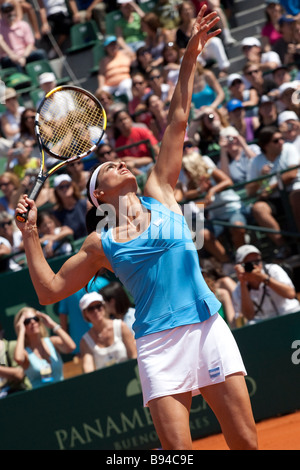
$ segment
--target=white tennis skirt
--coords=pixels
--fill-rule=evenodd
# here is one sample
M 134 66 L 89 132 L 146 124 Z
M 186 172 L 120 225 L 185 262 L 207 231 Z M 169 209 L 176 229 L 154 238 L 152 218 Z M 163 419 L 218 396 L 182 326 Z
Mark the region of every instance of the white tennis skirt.
M 191 391 L 193 396 L 200 394 L 200 388 L 225 381 L 225 377 L 231 374 L 239 372 L 246 376 L 245 367 L 235 340 L 228 326 L 219 314 L 215 314 L 205 322 L 183 326 L 152 334 L 137 339 L 138 361 L 140 378 L 142 387 L 144 406 L 148 406 L 149 401 L 159 397 L 173 395 Z

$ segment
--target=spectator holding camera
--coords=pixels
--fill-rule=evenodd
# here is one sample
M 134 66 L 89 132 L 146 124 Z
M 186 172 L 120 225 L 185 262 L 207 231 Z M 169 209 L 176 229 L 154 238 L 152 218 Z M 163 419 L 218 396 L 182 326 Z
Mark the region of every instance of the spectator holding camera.
M 238 283 L 232 295 L 236 316 L 242 315 L 247 319 L 249 323 L 255 323 L 261 320 L 300 311 L 300 304 L 296 297 L 296 291 L 291 279 L 283 268 L 276 264 L 263 264 L 260 250 L 252 245 L 242 245 L 236 252 L 236 264 L 235 268 L 238 279 Z

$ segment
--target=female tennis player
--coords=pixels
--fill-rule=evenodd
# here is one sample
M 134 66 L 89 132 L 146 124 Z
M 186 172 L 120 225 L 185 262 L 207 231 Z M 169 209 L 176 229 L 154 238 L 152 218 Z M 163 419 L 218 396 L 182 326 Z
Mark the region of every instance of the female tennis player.
M 210 32 L 219 20 L 215 11 L 204 18 L 205 5 L 197 16 L 192 35 L 183 58 L 178 81 L 170 106 L 168 122 L 162 141 L 159 155 L 146 184 L 143 197 L 138 197 L 136 179 L 123 162 L 106 162 L 95 169 L 90 178 L 88 189 L 93 205 L 98 208 L 102 203 L 114 209 L 116 216 L 116 225 L 95 230 L 90 233 L 79 252 L 67 260 L 56 275 L 45 260 L 40 244 L 36 224 L 37 210 L 34 202 L 25 195 L 18 203 L 16 215 L 30 208 L 27 223 L 17 223 L 22 232 L 31 278 L 41 304 L 51 304 L 71 295 L 87 284 L 102 267 L 113 270 L 135 299 L 136 317 L 134 328 L 138 353 L 138 361 L 143 393 L 144 405 L 149 407 L 155 428 L 164 450 L 193 449 L 189 423 L 189 418 L 192 396 L 201 393 L 216 415 L 230 449 L 257 449 L 256 430 L 244 376 L 246 372 L 236 344 L 228 327 L 217 313 L 220 305 L 203 280 L 196 251 L 182 213 L 174 198 L 174 190 L 181 168 L 183 144 L 190 108 L 194 76 L 198 56 L 209 39 L 219 34 L 220 30 Z

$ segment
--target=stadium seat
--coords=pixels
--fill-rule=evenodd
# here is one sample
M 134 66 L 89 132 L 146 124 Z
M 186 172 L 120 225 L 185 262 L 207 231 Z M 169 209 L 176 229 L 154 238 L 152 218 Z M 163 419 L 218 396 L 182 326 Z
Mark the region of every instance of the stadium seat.
M 71 46 L 67 51 L 68 54 L 71 54 L 92 47 L 97 43 L 99 30 L 98 30 L 96 22 L 93 19 L 84 23 L 74 24 L 71 28 L 70 34 Z
M 115 35 L 115 23 L 122 17 L 122 13 L 119 10 L 115 10 L 117 11 L 114 11 L 107 13 L 105 17 L 106 35 Z
M 157 0 L 140 0 L 140 1 L 139 5 L 142 10 L 146 13 L 152 12 L 155 7 L 157 3 Z
M 39 76 L 43 73 L 48 72 L 52 72 L 56 76 L 57 84 L 60 85 L 69 81 L 70 81 L 70 77 L 67 76 L 62 78 L 57 77 L 57 76 L 50 63 L 48 60 L 38 60 L 40 61 L 35 61 L 27 64 L 25 67 L 26 72 L 29 76 L 34 86 L 37 87 L 39 86 Z
M 95 44 L 92 50 L 93 60 L 93 65 L 91 69 L 90 70 L 90 74 L 93 75 L 97 73 L 99 68 L 99 64 L 100 60 L 104 57 L 105 53 L 105 51 L 102 42 L 99 41 L 99 42 Z
M 33 103 L 34 107 L 37 107 L 38 104 L 41 100 L 44 97 L 45 93 L 42 89 L 38 88 L 30 92 L 30 97 Z

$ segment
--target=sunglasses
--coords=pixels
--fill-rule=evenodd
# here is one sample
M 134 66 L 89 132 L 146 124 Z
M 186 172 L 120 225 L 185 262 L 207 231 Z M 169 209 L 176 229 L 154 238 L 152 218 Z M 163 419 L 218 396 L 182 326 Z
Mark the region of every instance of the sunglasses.
M 97 304 L 90 306 L 89 305 L 86 309 L 88 313 L 93 313 L 95 309 L 96 310 L 100 310 L 104 307 L 103 303 L 97 303 Z
M 30 317 L 25 319 L 23 323 L 24 323 L 25 326 L 29 325 L 32 320 L 37 323 L 39 323 L 40 320 L 39 317 L 35 316 L 34 317 Z
M 259 70 L 255 70 L 251 71 L 249 71 L 248 70 L 247 75 L 253 76 L 252 75 L 259 73 Z
M 6 182 L 1 182 L 0 185 L 0 187 L 6 187 L 11 184 L 13 183 L 9 182 L 4 183 Z
M 144 84 L 144 81 L 142 81 L 136 82 L 138 81 L 132 83 L 133 86 L 142 85 Z
M 153 81 L 153 80 L 161 78 L 161 75 L 154 75 L 156 76 L 149 77 L 149 80 Z
M 58 191 L 59 190 L 69 189 L 71 185 L 70 183 L 66 184 L 62 184 L 57 187 Z

